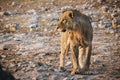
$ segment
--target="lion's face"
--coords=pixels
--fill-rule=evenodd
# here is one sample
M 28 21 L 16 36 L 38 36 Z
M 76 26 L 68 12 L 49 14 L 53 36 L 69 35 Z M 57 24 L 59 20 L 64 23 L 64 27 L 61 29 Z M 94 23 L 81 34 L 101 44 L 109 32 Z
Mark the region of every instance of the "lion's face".
M 56 27 L 58 31 L 62 32 L 66 32 L 65 31 L 72 28 L 73 24 L 73 12 L 71 11 L 65 11 L 65 13 L 64 11 L 59 19 L 58 24 L 57 22 L 57 27 Z

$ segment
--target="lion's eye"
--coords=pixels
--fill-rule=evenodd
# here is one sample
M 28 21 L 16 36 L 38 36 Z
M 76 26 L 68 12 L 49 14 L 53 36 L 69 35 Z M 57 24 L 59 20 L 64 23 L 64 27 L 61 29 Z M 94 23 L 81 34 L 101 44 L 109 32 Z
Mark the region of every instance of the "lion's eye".
M 65 23 L 68 21 L 64 19 L 62 22 Z

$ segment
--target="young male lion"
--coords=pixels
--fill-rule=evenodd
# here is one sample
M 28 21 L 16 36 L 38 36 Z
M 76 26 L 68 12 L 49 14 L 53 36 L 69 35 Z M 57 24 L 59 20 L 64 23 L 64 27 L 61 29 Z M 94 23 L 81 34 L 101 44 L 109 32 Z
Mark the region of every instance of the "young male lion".
M 88 69 L 89 69 L 91 53 L 92 49 L 92 43 L 93 33 L 93 29 L 91 25 L 91 23 L 88 16 L 85 15 L 80 13 L 79 11 L 71 9 L 63 11 L 61 17 L 60 17 L 58 22 L 57 25 L 57 30 L 63 32 L 61 36 L 61 46 L 60 63 L 60 70 L 64 70 L 64 58 L 67 53 L 68 53 L 69 47 L 71 51 L 71 55 L 73 64 L 73 69 L 71 73 L 72 74 L 74 74 L 78 72 L 85 74 Z

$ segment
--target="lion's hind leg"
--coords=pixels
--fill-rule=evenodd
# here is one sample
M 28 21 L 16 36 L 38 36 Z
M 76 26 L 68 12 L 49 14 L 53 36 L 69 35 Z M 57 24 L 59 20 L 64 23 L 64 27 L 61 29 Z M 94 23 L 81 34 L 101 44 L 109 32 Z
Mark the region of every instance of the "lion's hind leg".
M 90 62 L 91 52 L 90 51 L 91 47 L 89 46 L 85 47 L 83 47 L 81 48 L 80 46 L 79 51 L 79 59 L 78 57 L 79 61 L 80 73 L 81 74 L 89 74 L 89 68 Z

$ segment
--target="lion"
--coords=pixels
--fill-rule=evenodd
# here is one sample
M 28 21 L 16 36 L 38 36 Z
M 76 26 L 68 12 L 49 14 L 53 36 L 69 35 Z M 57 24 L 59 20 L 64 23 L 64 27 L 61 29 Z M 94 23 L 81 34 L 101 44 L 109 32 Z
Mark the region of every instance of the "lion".
M 64 59 L 66 54 L 67 54 L 70 48 L 71 51 L 72 62 L 73 70 L 71 72 L 72 76 L 73 75 L 77 73 L 79 73 L 83 74 L 88 73 L 89 68 L 90 64 L 90 61 L 92 49 L 93 30 L 92 26 L 91 25 L 90 18 L 87 16 L 81 13 L 77 10 L 73 9 L 68 9 L 70 10 L 66 10 L 62 11 L 62 15 L 61 15 L 57 24 L 56 25 L 56 29 L 61 32 L 62 32 L 61 39 L 61 46 L 60 63 L 60 68 L 59 66 L 60 71 L 64 71 L 65 70 L 64 65 L 64 61 L 65 63 Z

